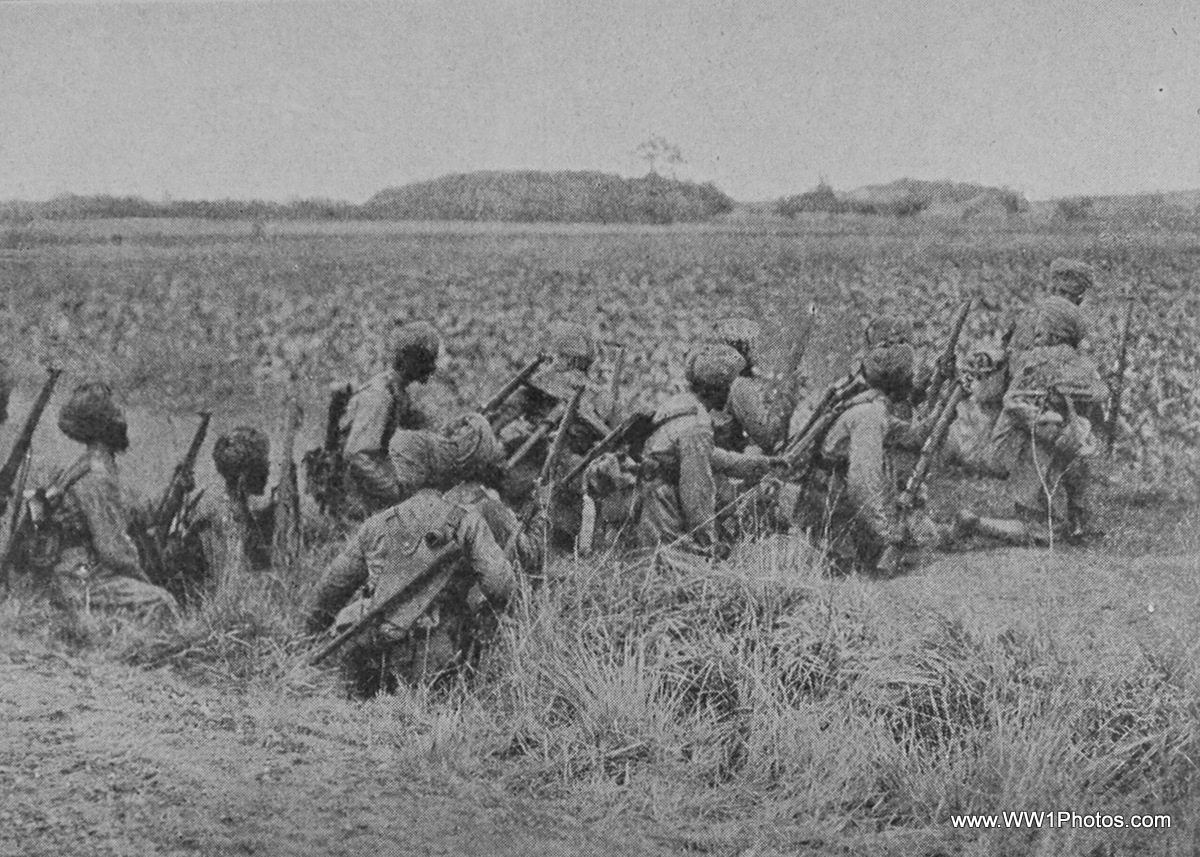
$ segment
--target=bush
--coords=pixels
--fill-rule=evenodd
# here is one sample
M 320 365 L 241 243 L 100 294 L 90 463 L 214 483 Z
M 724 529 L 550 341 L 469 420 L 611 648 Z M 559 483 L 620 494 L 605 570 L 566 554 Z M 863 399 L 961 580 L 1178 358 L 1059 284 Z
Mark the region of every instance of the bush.
M 1056 201 L 1056 212 L 1058 216 L 1067 221 L 1079 221 L 1087 219 L 1091 214 L 1094 201 L 1088 197 L 1073 197 L 1071 198 L 1063 198 Z

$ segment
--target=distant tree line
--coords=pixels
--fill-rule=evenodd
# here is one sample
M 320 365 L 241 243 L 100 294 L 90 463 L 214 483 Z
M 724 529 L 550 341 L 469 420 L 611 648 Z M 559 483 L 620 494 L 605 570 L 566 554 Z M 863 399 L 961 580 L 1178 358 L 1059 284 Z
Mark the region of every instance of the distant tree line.
M 0 202 L 0 221 L 27 222 L 37 219 L 66 220 L 109 218 L 181 218 L 277 220 L 329 220 L 359 218 L 398 220 L 454 220 L 535 222 L 667 223 L 705 220 L 732 210 L 735 202 L 711 183 L 693 183 L 653 174 L 633 179 L 597 172 L 488 172 L 454 175 L 382 191 L 362 205 L 323 199 L 306 199 L 283 203 L 254 200 L 186 200 L 155 202 L 136 196 L 90 195 L 64 195 L 46 202 Z
M 711 183 L 695 183 L 664 177 L 652 172 L 645 177 L 629 179 L 601 172 L 570 171 L 555 172 L 525 171 L 521 172 L 486 172 L 451 175 L 380 192 L 363 206 L 367 216 L 395 219 L 537 222 L 667 223 L 705 220 L 732 210 L 735 202 Z
M 814 189 L 800 194 L 782 197 L 776 202 L 775 213 L 792 219 L 803 213 L 853 214 L 878 216 L 911 217 L 935 206 L 954 207 L 964 213 L 976 213 L 988 207 L 995 207 L 1007 213 L 1017 213 L 1028 209 L 1028 204 L 1023 195 L 1008 188 L 995 188 L 971 183 L 937 182 L 902 179 L 887 185 L 864 188 L 851 195 L 838 194 L 823 178 Z

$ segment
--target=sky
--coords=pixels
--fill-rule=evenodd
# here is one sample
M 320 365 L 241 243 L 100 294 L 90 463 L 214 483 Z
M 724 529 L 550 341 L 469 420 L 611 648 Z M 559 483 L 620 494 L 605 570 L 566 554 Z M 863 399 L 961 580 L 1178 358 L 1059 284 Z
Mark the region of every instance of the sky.
M 809 189 L 823 176 L 839 190 L 906 177 L 980 182 L 1019 189 L 1032 197 L 1200 188 L 1200 4 L 1193 0 L 847 0 L 670 0 L 420 0 L 383 2 L 17 2 L 0 2 L 0 198 L 43 199 L 62 193 L 138 194 L 151 199 L 325 197 L 360 202 L 386 186 L 480 169 L 595 169 L 636 176 L 647 169 L 632 151 L 654 134 L 679 146 L 686 160 L 680 177 L 713 182 L 738 200 L 768 199 Z

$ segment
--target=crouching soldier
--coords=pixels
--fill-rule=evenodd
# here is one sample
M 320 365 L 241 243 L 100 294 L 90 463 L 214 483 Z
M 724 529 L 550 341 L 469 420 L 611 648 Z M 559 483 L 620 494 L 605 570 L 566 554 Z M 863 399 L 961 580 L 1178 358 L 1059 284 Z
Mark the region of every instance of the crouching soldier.
M 713 415 L 715 444 L 718 448 L 741 452 L 752 446 L 762 452 L 769 452 L 777 448 L 784 435 L 786 414 L 773 414 L 765 382 L 755 372 L 755 344 L 761 335 L 760 325 L 748 318 L 731 317 L 719 320 L 713 328 L 718 340 L 738 351 L 744 361 L 744 367 L 732 384 L 724 408 Z
M 126 420 L 106 383 L 80 384 L 60 411 L 58 425 L 63 434 L 87 447 L 81 457 L 48 488 L 31 499 L 31 516 L 37 526 L 36 546 L 23 559 L 48 572 L 52 596 L 60 605 L 74 611 L 121 609 L 139 613 L 174 612 L 176 602 L 166 590 L 149 582 L 139 563 L 137 549 L 129 534 L 129 510 L 123 500 L 116 455 L 126 451 L 129 444 Z
M 496 617 L 513 594 L 516 584 L 515 563 L 534 560 L 532 540 L 524 538 L 515 514 L 500 501 L 494 489 L 479 481 L 466 481 L 444 493 L 424 488 L 398 505 L 372 516 L 364 522 L 322 577 L 307 612 L 307 631 L 316 634 L 332 626 L 338 633 L 355 626 L 361 629 L 342 649 L 342 663 L 350 694 L 361 697 L 395 689 L 400 681 L 412 685 L 434 681 L 472 664 L 494 629 Z M 376 622 L 364 622 L 374 609 Z M 487 479 L 487 472 L 470 475 Z
M 345 470 L 344 483 L 346 510 L 350 517 L 360 519 L 401 501 L 397 491 L 397 482 L 388 458 L 389 443 L 397 429 L 422 429 L 428 427 L 429 419 L 414 403 L 409 388 L 411 384 L 427 382 L 435 371 L 440 345 L 436 330 L 425 321 L 394 327 L 389 345 L 389 368 L 373 377 L 367 384 L 353 391 L 340 422 L 339 430 Z
M 900 458 L 915 459 L 929 427 L 909 419 L 915 356 L 911 343 L 878 336 L 869 337 L 854 386 L 861 390 L 839 405 L 841 411 L 820 443 L 817 464 L 797 510 L 798 525 L 815 536 L 824 538 L 835 562 L 846 568 L 862 568 L 890 576 L 901 570 L 904 548 L 916 542 L 940 543 L 945 537 L 919 509 L 903 520 L 898 513 L 897 500 L 909 466 Z M 885 325 L 873 324 L 875 330 Z
M 732 384 L 744 367 L 744 360 L 736 350 L 721 343 L 700 348 L 689 356 L 686 371 L 688 390 L 670 397 L 654 412 L 654 430 L 644 448 L 638 540 L 643 547 L 669 548 L 659 555 L 671 566 L 685 554 L 713 555 L 722 552 L 717 542 L 717 497 L 716 474 L 748 479 L 759 478 L 769 470 L 772 460 L 762 455 L 749 455 L 715 449 L 711 412 L 724 408 Z
M 493 419 L 512 464 L 501 495 L 513 508 L 524 509 L 532 502 L 536 483 L 552 444 L 553 431 L 576 390 L 583 387 L 577 415 L 567 431 L 561 462 L 564 471 L 574 467 L 619 421 L 610 396 L 591 382 L 589 373 L 596 357 L 596 345 L 588 327 L 577 323 L 559 322 L 550 327 L 548 352 L 553 356 L 550 366 L 520 388 L 503 405 Z M 551 543 L 560 549 L 570 549 L 580 533 L 584 506 L 584 488 L 582 480 L 577 480 L 556 494 L 553 521 L 549 522 Z
M 191 589 L 220 594 L 253 571 L 263 571 L 269 568 L 274 506 L 265 496 L 269 474 L 269 440 L 260 430 L 250 427 L 238 427 L 218 438 L 214 444 L 212 455 L 221 483 L 207 486 L 193 498 L 185 517 L 183 546 L 179 564 L 186 566 Z
M 503 450 L 486 417 L 478 413 L 468 413 L 449 423 L 441 432 L 400 430 L 394 434 L 389 445 L 391 471 L 396 480 L 395 495 L 401 503 L 425 487 L 445 492 L 462 481 L 474 478 L 489 484 L 503 476 Z
M 1005 463 L 1014 518 L 981 517 L 966 511 L 959 518 L 962 529 L 1011 543 L 1045 545 L 1056 539 L 1078 540 L 1097 533 L 1092 528 L 1090 465 L 1099 448 L 1093 425 L 1103 418 L 1102 405 L 1109 393 L 1093 360 L 1068 344 L 1036 346 L 1014 356 L 1011 366 L 1012 380 L 1003 399 L 1003 411 L 994 431 L 996 461 Z
M 963 468 L 970 473 L 983 476 L 1004 476 L 993 460 L 992 436 L 997 421 L 1002 411 L 1006 368 L 1003 355 L 989 349 L 980 349 L 971 354 L 963 376 L 968 396 L 956 407 L 956 416 L 949 429 L 944 450 L 945 461 Z

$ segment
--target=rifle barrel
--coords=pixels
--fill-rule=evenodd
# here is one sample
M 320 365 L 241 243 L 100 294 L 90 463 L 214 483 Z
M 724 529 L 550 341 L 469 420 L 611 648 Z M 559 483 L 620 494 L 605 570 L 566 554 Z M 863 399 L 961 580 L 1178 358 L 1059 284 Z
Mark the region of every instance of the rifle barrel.
M 26 455 L 32 444 L 33 437 L 41 417 L 49 401 L 62 370 L 57 368 L 50 368 L 46 379 L 23 425 L 22 430 L 4 465 L 0 470 L 0 504 L 6 503 L 12 492 L 13 486 Z
M 491 397 L 482 406 L 481 412 L 490 419 L 494 413 L 516 390 L 519 386 L 527 381 L 548 357 L 540 353 L 522 368 Z

